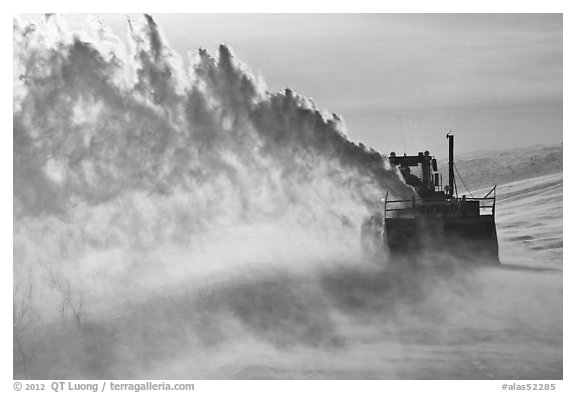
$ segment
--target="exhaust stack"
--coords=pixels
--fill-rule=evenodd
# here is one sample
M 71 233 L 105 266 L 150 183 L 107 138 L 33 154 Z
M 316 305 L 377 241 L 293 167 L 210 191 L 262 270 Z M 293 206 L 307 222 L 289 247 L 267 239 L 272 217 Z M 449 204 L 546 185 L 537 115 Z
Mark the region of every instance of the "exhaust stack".
M 449 189 L 448 193 L 450 198 L 452 198 L 454 193 L 454 135 L 450 135 L 450 131 L 446 136 L 449 141 L 449 164 L 448 162 L 449 168 Z

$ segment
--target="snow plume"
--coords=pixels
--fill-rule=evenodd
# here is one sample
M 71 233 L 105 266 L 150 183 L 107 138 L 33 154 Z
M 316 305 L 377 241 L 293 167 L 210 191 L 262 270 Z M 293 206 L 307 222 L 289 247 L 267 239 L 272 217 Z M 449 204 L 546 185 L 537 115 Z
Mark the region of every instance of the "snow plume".
M 129 339 L 120 326 L 99 321 L 112 315 L 138 313 L 136 304 L 154 304 L 168 293 L 201 293 L 211 280 L 224 281 L 238 273 L 244 278 L 285 268 L 293 272 L 315 269 L 358 254 L 360 219 L 374 209 L 387 191 L 400 198 L 414 193 L 380 153 L 348 140 L 342 118 L 319 111 L 314 102 L 289 90 L 271 94 L 223 44 L 215 57 L 203 48 L 187 63 L 167 43 L 155 21 L 149 16 L 128 23 L 127 45 L 102 23 L 88 20 L 81 31 L 71 31 L 58 15 L 48 15 L 38 22 L 14 20 L 14 327 L 15 375 L 22 377 L 105 376 L 107 372 L 79 370 L 63 362 L 43 362 L 53 349 L 47 343 L 60 339 L 53 333 L 71 326 L 98 348 L 101 336 L 93 330 L 116 328 L 124 341 Z M 84 350 L 73 346 L 81 343 L 68 336 L 64 356 L 82 365 Z M 140 330 L 150 326 L 151 320 L 140 320 Z M 92 354 L 99 362 L 112 355 Z
M 130 23 L 130 49 L 119 50 L 119 41 L 102 27 L 98 31 L 68 33 L 53 15 L 37 25 L 18 21 L 15 25 L 15 60 L 14 147 L 16 216 L 69 215 L 82 203 L 92 207 L 113 203 L 129 194 L 168 200 L 178 194 L 189 201 L 189 216 L 208 225 L 223 219 L 232 223 L 258 220 L 298 209 L 302 220 L 327 213 L 352 219 L 388 191 L 398 196 L 406 196 L 411 192 L 395 171 L 386 166 L 380 154 L 348 140 L 340 117 L 321 113 L 313 102 L 290 91 L 271 94 L 250 74 L 225 45 L 220 46 L 217 58 L 200 48 L 194 62 L 188 66 L 166 43 L 153 19 L 147 15 L 144 24 Z

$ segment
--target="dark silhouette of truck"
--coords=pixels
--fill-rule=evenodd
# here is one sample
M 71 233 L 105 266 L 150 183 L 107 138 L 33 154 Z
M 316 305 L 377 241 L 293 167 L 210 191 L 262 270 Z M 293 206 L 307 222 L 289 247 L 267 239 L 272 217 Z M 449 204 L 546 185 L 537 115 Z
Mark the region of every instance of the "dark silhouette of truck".
M 364 220 L 361 230 L 362 251 L 365 257 L 371 259 L 385 259 L 387 254 L 390 263 L 412 264 L 416 265 L 452 263 L 499 264 L 498 241 L 495 223 L 496 185 L 484 197 L 479 198 L 463 195 L 459 197 L 454 176 L 454 136 L 448 133 L 449 149 L 449 164 L 448 185 L 443 187 L 442 176 L 438 171 L 436 159 L 426 151 L 413 156 L 397 156 L 393 151 L 389 156 L 390 163 L 399 169 L 406 183 L 413 187 L 418 195 L 408 200 L 388 200 L 388 194 L 382 202 L 382 211 Z

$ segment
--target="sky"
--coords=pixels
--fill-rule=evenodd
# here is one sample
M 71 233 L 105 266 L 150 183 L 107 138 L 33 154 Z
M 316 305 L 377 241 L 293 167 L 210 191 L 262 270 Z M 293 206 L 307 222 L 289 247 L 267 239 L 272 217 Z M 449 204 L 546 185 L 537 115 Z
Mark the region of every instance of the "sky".
M 440 158 L 447 155 L 446 133 L 450 129 L 456 135 L 456 153 L 480 150 L 501 149 L 562 142 L 563 45 L 562 14 L 153 14 L 172 47 L 185 57 L 190 50 L 204 47 L 215 54 L 220 43 L 229 44 L 241 60 L 262 77 L 271 91 L 289 88 L 314 100 L 320 108 L 341 115 L 346 122 L 349 137 L 386 153 L 393 151 L 411 154 L 427 149 Z M 126 36 L 126 14 L 105 14 L 98 16 L 121 36 Z M 135 20 L 141 15 L 129 15 Z

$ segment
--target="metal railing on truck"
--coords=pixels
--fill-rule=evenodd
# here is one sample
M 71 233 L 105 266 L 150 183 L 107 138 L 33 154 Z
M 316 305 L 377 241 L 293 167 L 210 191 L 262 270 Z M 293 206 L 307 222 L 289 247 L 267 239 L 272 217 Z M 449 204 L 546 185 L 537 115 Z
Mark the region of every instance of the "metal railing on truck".
M 388 201 L 388 192 L 383 202 L 384 219 L 388 217 L 387 213 L 390 212 L 409 211 L 416 212 L 423 204 L 427 203 L 431 204 L 435 202 L 434 200 L 428 200 L 416 199 L 416 197 L 412 197 L 411 199 L 397 200 L 392 200 Z M 462 196 L 464 197 L 457 197 L 447 201 L 445 199 L 441 202 L 450 204 L 450 201 L 454 201 L 454 204 L 464 204 L 468 201 L 479 201 L 480 216 L 484 208 L 492 211 L 487 215 L 495 215 L 496 189 L 496 184 L 485 196 L 480 198 Z M 399 204 L 397 203 L 411 204 L 407 207 L 403 206 L 398 208 L 394 207 L 392 208 L 388 207 L 388 204 Z M 481 204 L 486 201 L 492 202 L 488 204 Z M 418 202 L 424 202 L 419 204 Z M 489 195 L 493 194 L 493 196 Z

